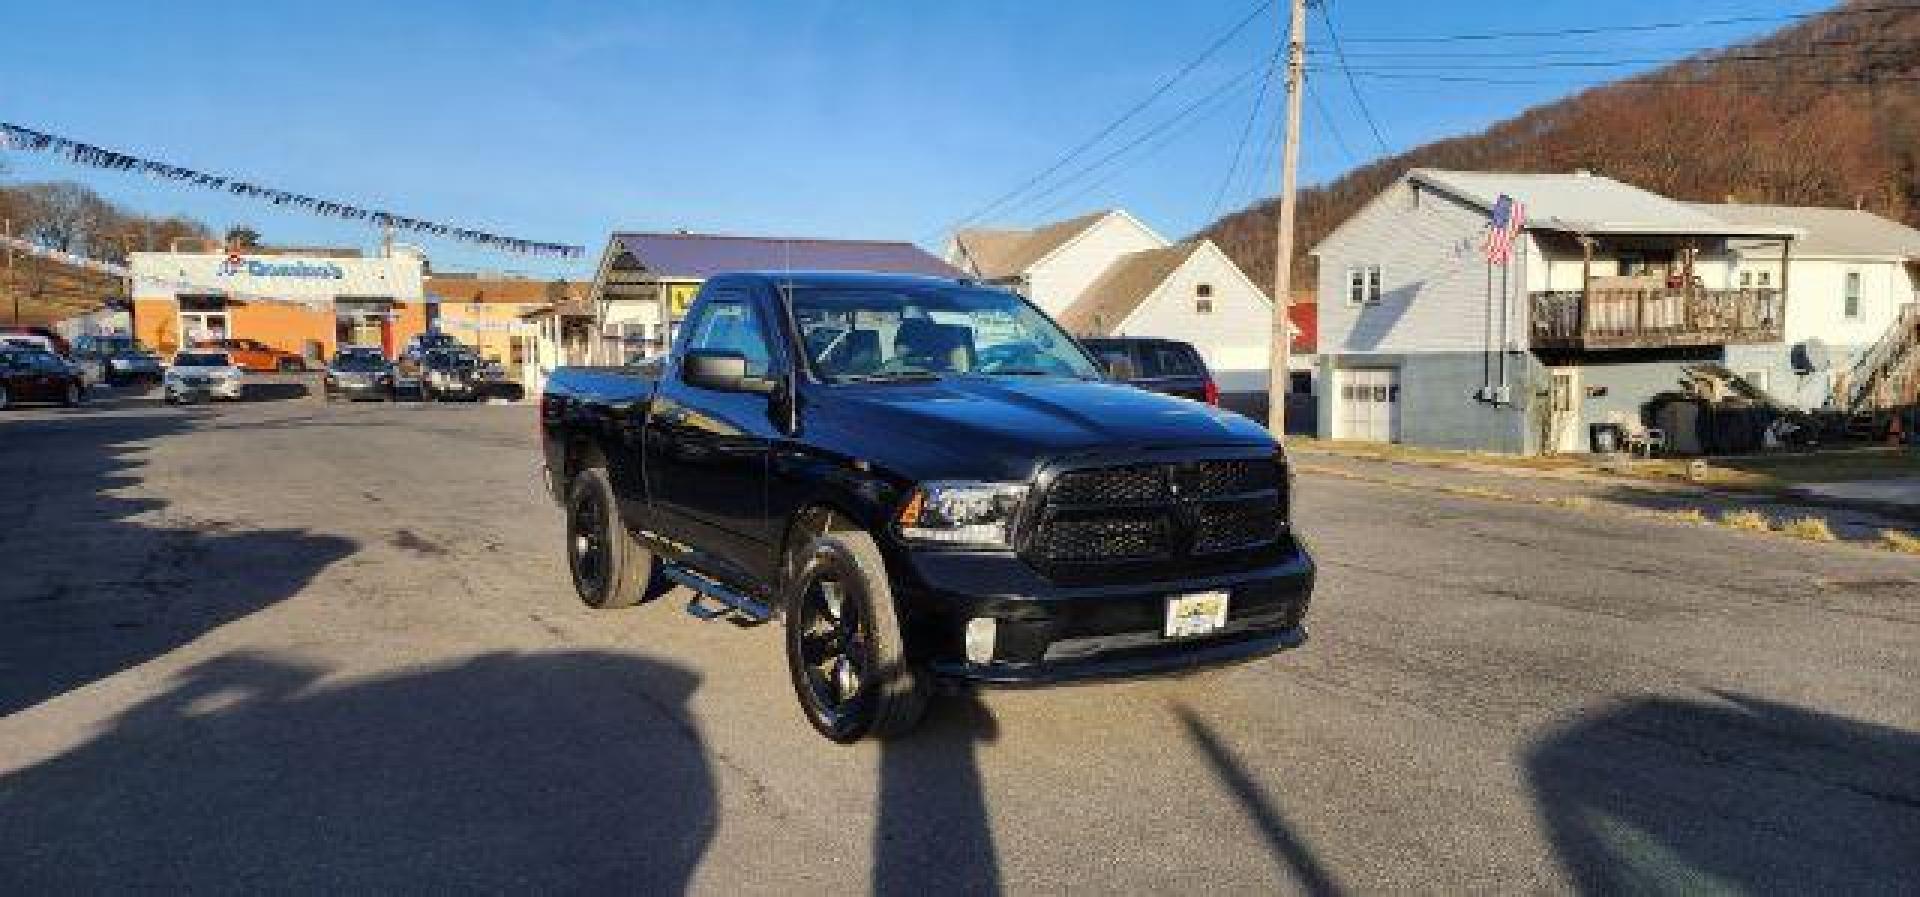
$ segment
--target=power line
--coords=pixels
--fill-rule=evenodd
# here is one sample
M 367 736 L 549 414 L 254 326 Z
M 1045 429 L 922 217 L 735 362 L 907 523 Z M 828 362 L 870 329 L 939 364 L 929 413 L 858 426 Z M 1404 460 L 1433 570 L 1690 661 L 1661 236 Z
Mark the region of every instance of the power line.
M 955 221 L 943 230 L 955 230 L 1000 210 L 1002 206 L 1043 181 L 1113 133 L 1151 105 L 1188 75 L 1213 56 L 1273 4 L 1274 0 L 1263 0 L 1198 55 L 1184 65 L 1151 92 L 1093 135 L 1075 146 L 1045 169 L 973 212 Z
M 1836 9 L 1818 12 L 1764 15 L 1751 15 L 1692 20 L 1537 30 L 1522 30 L 1445 35 L 1349 37 L 1351 43 L 1389 44 L 1503 40 L 1508 39 L 1577 37 L 1597 34 L 1639 32 L 1789 21 L 1801 21 L 1825 16 L 1862 15 L 1886 12 L 1920 11 L 1920 5 L 1908 4 Z
M 1707 54 L 1730 51 L 1740 45 L 1694 46 L 1632 47 L 1609 46 L 1603 47 L 1564 47 L 1505 49 L 1498 52 L 1504 57 L 1527 56 L 1599 56 L 1634 50 L 1646 52 L 1681 54 Z M 1485 59 L 1490 51 L 1479 49 L 1458 51 L 1393 49 L 1377 51 L 1357 51 L 1340 54 L 1342 59 L 1354 58 L 1369 59 L 1377 58 L 1394 59 L 1419 58 L 1452 59 Z M 1885 38 L 1876 38 L 1867 40 L 1820 40 L 1797 42 L 1798 46 L 1847 48 L 1868 47 L 1868 52 L 1911 52 L 1911 42 Z M 1874 49 L 1868 45 L 1890 43 L 1896 46 Z M 1316 50 L 1309 56 L 1326 56 L 1328 51 Z M 1758 51 L 1758 45 L 1747 44 Z
M 1232 96 L 1234 92 L 1245 87 L 1248 77 L 1260 72 L 1265 62 L 1240 72 L 1209 93 L 1194 101 L 1157 125 L 1139 134 L 1132 140 L 1049 187 L 1024 199 L 1010 207 L 1008 211 L 1055 194 L 1070 185 L 1184 121 L 1205 106 Z M 1073 195 L 1075 199 L 1108 182 L 1127 168 L 1123 165 L 1092 186 Z M 1060 207 L 1064 203 L 1055 203 L 1042 212 L 1043 216 Z M 1151 150 L 1158 150 L 1163 144 L 1154 145 Z
M 1308 97 L 1313 103 L 1322 123 L 1333 136 L 1337 144 L 1352 164 L 1356 166 L 1360 165 L 1360 159 L 1348 143 L 1330 115 L 1321 97 L 1317 91 L 1309 87 L 1306 92 Z
M 1392 150 L 1383 136 L 1378 124 L 1367 105 L 1355 80 L 1348 66 L 1343 46 L 1339 38 L 1337 30 L 1327 10 L 1328 3 L 1320 2 L 1316 7 L 1327 30 L 1341 68 L 1346 74 L 1346 80 L 1354 100 L 1383 154 L 1391 154 Z
M 1266 73 L 1261 77 L 1259 89 L 1235 147 L 1230 164 L 1213 199 L 1206 217 L 1209 221 L 1215 218 L 1239 167 L 1249 137 L 1261 112 L 1279 61 L 1277 52 L 1270 58 Z
M 1738 63 L 1827 60 L 1844 61 L 1864 55 L 1884 55 L 1913 56 L 1913 47 L 1879 49 L 1864 48 L 1848 53 L 1797 52 L 1727 53 L 1705 56 L 1653 57 L 1595 60 L 1549 60 L 1510 62 L 1464 63 L 1417 63 L 1402 65 L 1387 63 L 1368 63 L 1367 71 L 1391 70 L 1404 71 L 1515 70 L 1553 68 L 1599 68 L 1644 65 L 1712 65 Z M 1339 67 L 1348 68 L 1343 61 Z
M 1554 85 L 1572 87 L 1632 86 L 1641 85 L 1688 85 L 1699 86 L 1738 85 L 1764 86 L 1779 85 L 1863 85 L 1873 83 L 1920 83 L 1920 76 L 1891 75 L 1883 76 L 1866 75 L 1828 78 L 1730 78 L 1715 76 L 1695 78 L 1664 78 L 1631 76 L 1624 78 L 1599 81 L 1577 81 L 1531 78 L 1511 78 L 1484 76 L 1407 73 L 1403 72 L 1357 70 L 1353 73 L 1358 77 L 1439 84 Z

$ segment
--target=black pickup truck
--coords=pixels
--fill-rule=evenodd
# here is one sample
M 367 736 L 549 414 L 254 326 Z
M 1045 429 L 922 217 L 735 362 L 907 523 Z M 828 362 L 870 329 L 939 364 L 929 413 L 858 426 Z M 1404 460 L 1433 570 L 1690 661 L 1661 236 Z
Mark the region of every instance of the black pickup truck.
M 968 281 L 899 275 L 782 272 L 719 275 L 705 283 L 668 357 L 625 367 L 560 368 L 549 378 L 539 411 L 547 481 L 565 511 L 568 560 L 577 592 L 592 607 L 625 607 L 679 584 L 691 590 L 690 613 L 744 623 L 782 619 L 792 684 L 808 720 L 824 735 L 840 742 L 904 732 L 918 722 L 936 680 L 1019 686 L 1159 673 L 1250 659 L 1300 645 L 1315 566 L 1290 525 L 1288 459 L 1266 430 L 1234 413 L 1105 381 L 1085 351 L 1025 298 Z

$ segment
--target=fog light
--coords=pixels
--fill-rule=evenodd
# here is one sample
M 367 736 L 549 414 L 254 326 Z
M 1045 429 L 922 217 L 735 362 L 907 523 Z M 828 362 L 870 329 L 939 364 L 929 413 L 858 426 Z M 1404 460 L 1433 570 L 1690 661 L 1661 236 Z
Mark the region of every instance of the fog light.
M 965 640 L 965 651 L 967 659 L 973 663 L 988 663 L 993 659 L 997 632 L 997 622 L 994 618 L 981 617 L 971 619 L 966 627 Z

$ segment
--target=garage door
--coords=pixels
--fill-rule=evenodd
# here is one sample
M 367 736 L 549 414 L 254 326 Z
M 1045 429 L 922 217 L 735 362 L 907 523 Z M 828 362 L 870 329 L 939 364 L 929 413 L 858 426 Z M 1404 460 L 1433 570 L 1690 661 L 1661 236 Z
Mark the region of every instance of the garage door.
M 1399 399 L 1398 370 L 1389 369 L 1354 369 L 1337 371 L 1336 424 L 1335 438 L 1382 442 L 1396 442 L 1398 435 Z

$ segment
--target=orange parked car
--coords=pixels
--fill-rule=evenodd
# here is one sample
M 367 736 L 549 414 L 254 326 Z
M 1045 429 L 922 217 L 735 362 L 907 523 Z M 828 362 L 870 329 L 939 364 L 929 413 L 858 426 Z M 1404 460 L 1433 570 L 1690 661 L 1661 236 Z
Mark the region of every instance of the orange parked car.
M 193 344 L 197 348 L 215 348 L 227 350 L 236 365 L 249 372 L 299 372 L 307 370 L 308 364 L 302 356 L 282 350 L 253 339 L 222 339 L 198 341 Z

